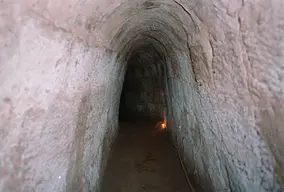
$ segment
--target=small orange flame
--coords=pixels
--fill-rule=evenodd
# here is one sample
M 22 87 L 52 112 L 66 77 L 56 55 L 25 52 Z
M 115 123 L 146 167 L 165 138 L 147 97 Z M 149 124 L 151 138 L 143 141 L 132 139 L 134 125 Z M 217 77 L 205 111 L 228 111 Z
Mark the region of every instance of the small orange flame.
M 164 113 L 164 120 L 159 122 L 156 124 L 155 129 L 159 129 L 162 130 L 167 128 L 167 122 L 165 112 Z
M 167 123 L 165 119 L 161 124 L 161 128 L 164 129 L 167 127 Z

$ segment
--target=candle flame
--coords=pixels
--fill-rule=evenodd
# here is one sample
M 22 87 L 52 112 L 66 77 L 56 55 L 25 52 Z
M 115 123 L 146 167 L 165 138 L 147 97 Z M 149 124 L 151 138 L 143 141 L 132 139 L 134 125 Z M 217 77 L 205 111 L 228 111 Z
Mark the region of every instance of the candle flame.
M 166 122 L 165 119 L 161 125 L 161 128 L 164 129 L 166 128 Z
M 165 120 L 163 121 L 161 121 L 157 123 L 156 127 L 158 127 L 160 129 L 166 129 L 167 125 L 167 121 Z

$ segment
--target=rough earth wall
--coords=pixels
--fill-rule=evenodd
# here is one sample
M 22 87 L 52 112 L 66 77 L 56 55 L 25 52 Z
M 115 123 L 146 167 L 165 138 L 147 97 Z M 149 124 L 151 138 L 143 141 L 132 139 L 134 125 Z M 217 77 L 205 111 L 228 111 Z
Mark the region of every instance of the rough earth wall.
M 139 47 L 143 43 L 153 44 L 162 54 L 166 63 L 165 74 L 165 84 L 169 126 L 176 144 L 184 155 L 184 160 L 195 187 L 201 191 L 273 191 L 278 192 L 283 184 L 284 162 L 283 140 L 284 103 L 284 31 L 283 0 L 202 0 L 165 0 L 161 1 L 93 0 L 25 0 L 5 0 L 0 2 L 0 131 L 0 191 L 90 191 L 99 189 L 99 180 L 109 145 L 116 133 L 119 100 L 126 64 L 125 59 L 134 46 Z
M 117 128 L 117 120 L 120 91 L 119 87 L 123 85 L 120 76 L 120 69 L 115 60 L 116 54 L 109 50 L 93 45 L 62 28 L 56 26 L 56 22 L 45 16 L 48 9 L 52 10 L 49 14 L 54 13 L 55 2 L 41 1 L 44 5 L 29 1 L 15 3 L 2 1 L 0 5 L 1 17 L 1 29 L 0 38 L 1 54 L 0 77 L 0 182 L 0 191 L 6 192 L 11 191 L 94 191 L 98 186 L 101 169 L 105 160 L 102 154 L 107 151 Z M 60 16 L 57 12 L 56 19 Z M 45 11 L 39 12 L 40 8 Z
M 280 10 L 284 7 L 283 1 L 214 1 L 206 6 L 202 3 L 191 1 L 191 14 L 196 13 L 196 20 L 202 22 L 206 27 L 198 31 L 196 36 L 189 35 L 189 43 L 191 61 L 194 78 L 189 78 L 190 83 L 195 80 L 195 86 L 190 86 L 178 77 L 173 78 L 170 89 L 173 93 L 168 96 L 171 100 L 172 111 L 169 115 L 172 126 L 177 128 L 177 143 L 183 149 L 185 160 L 188 164 L 189 171 L 196 186 L 203 191 L 215 190 L 216 191 L 279 191 L 283 190 L 283 142 L 283 104 L 283 78 L 284 73 L 283 68 L 284 49 L 283 45 L 283 15 Z M 180 73 L 187 71 L 186 67 L 182 67 Z M 190 90 L 187 95 L 183 90 Z M 193 90 L 197 91 L 190 94 Z

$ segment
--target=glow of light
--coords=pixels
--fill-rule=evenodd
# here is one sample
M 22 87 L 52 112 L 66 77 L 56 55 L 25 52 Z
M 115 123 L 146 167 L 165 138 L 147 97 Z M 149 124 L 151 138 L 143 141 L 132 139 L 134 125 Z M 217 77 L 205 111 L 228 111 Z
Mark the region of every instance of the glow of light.
M 167 122 L 165 112 L 164 113 L 164 120 L 157 123 L 155 127 L 156 128 L 158 128 L 160 130 L 166 129 L 167 127 Z
M 166 120 L 164 120 L 162 124 L 161 122 L 161 128 L 164 129 L 166 128 L 167 124 Z

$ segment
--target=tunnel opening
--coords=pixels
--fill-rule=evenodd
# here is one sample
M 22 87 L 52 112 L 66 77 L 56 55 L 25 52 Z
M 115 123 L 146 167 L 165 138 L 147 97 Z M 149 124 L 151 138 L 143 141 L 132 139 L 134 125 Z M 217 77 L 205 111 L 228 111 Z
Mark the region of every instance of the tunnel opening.
M 165 108 L 166 110 L 164 95 L 164 86 L 163 67 L 164 63 L 161 56 L 154 46 L 150 44 L 139 48 L 138 50 L 134 50 L 130 56 L 127 62 L 127 67 L 124 80 L 121 96 L 119 110 L 119 120 L 122 121 L 148 120 L 157 122 L 163 120 L 165 115 Z
M 103 177 L 101 189 L 102 192 L 113 191 L 161 191 L 166 192 L 175 191 L 186 192 L 191 191 L 191 189 L 186 176 L 185 171 L 181 165 L 181 160 L 175 147 L 172 143 L 167 130 L 166 115 L 167 108 L 165 91 L 166 81 L 166 69 L 167 61 L 174 59 L 173 54 L 165 54 L 164 45 L 156 39 L 148 37 L 131 41 L 132 45 L 125 56 L 125 74 L 121 94 L 119 108 L 119 128 L 117 137 L 113 145 L 110 158 Z
M 121 93 L 120 101 L 117 108 L 119 123 L 117 138 L 112 146 L 111 155 L 102 179 L 102 191 L 153 191 L 150 186 L 154 187 L 156 191 L 193 191 L 187 175 L 191 177 L 192 159 L 187 158 L 190 152 L 183 146 L 185 141 L 184 136 L 191 137 L 186 133 L 190 127 L 197 125 L 196 119 L 192 117 L 199 113 L 195 110 L 197 97 L 195 75 L 192 66 L 191 54 L 189 48 L 189 28 L 194 34 L 199 30 L 186 15 L 176 15 L 158 8 L 144 11 L 132 16 L 128 21 L 123 23 L 113 35 L 111 43 L 112 47 L 117 50 L 117 62 L 121 67 L 120 74 L 123 79 L 120 87 Z M 179 17 L 188 18 L 184 24 L 180 22 Z M 199 142 L 198 136 L 191 141 Z M 123 183 L 125 188 L 121 189 L 119 183 Z M 162 127 L 166 119 L 166 130 Z M 141 185 L 146 186 L 147 190 L 141 189 Z M 135 183 L 132 188 L 129 183 Z M 111 187 L 108 183 L 115 183 Z M 154 160 L 149 163 L 149 158 Z M 156 176 L 150 176 L 154 172 Z M 180 10 L 179 6 L 174 9 Z M 186 106 L 190 106 L 189 111 Z

